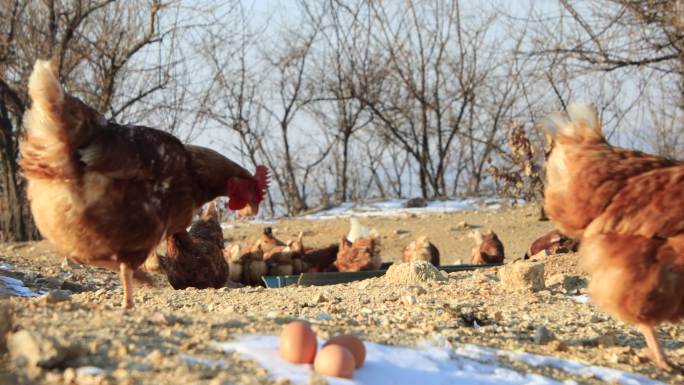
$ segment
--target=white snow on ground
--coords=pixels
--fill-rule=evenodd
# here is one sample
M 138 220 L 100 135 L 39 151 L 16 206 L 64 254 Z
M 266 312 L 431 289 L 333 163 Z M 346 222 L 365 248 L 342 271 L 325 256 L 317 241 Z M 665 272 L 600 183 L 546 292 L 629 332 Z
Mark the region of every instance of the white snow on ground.
M 395 216 L 405 214 L 414 214 L 441 213 L 463 211 L 492 211 L 501 208 L 501 204 L 504 202 L 514 203 L 512 199 L 488 197 L 490 198 L 478 197 L 439 201 L 429 201 L 427 207 L 417 208 L 404 208 L 406 200 L 393 200 L 362 204 L 344 203 L 337 207 L 321 211 L 301 217 L 307 219 L 325 219 L 354 216 L 362 217 L 379 216 Z M 519 200 L 516 204 L 523 204 L 523 201 Z
M 347 202 L 333 208 L 298 217 L 299 218 L 311 220 L 345 218 L 352 216 L 360 217 L 395 216 L 410 214 L 418 215 L 422 214 L 456 212 L 461 211 L 492 211 L 500 209 L 503 203 L 522 205 L 526 202 L 520 199 L 516 200 L 507 198 L 493 197 L 472 197 L 440 201 L 429 201 L 427 207 L 417 208 L 405 208 L 406 199 L 400 199 L 367 203 L 355 203 Z M 271 219 L 264 219 L 256 218 L 248 221 L 253 224 L 273 225 L 278 223 L 279 218 Z M 229 221 L 221 224 L 223 229 L 232 229 L 241 221 Z
M 604 381 L 616 384 L 633 385 L 653 385 L 662 383 L 630 373 L 587 365 L 558 358 L 511 352 L 472 345 L 465 345 L 455 351 L 449 348 L 430 346 L 419 348 L 410 348 L 396 347 L 366 342 L 367 356 L 365 365 L 355 372 L 351 380 L 327 377 L 329 385 L 406 384 L 439 385 L 455 384 L 466 385 L 517 385 L 576 384 L 575 380 L 560 382 L 554 379 L 535 374 L 525 374 L 503 367 L 496 361 L 497 357 L 503 356 L 535 366 L 549 366 L 563 370 L 569 374 L 578 377 L 593 376 Z M 255 360 L 270 373 L 273 378 L 285 377 L 295 384 L 307 384 L 312 372 L 311 365 L 298 365 L 287 362 L 279 356 L 277 336 L 245 335 L 230 343 L 214 343 L 218 349 L 228 352 L 235 351 L 247 358 Z
M 662 384 L 661 382 L 655 381 L 639 375 L 614 369 L 582 364 L 582 363 L 549 356 L 542 356 L 528 353 L 507 351 L 466 344 L 456 350 L 456 354 L 481 361 L 495 362 L 498 357 L 505 357 L 511 360 L 521 362 L 534 367 L 550 367 L 562 370 L 576 377 L 583 378 L 595 378 L 607 383 L 615 384 L 634 385 L 649 385 Z
M 580 294 L 582 295 L 575 295 L 569 296 L 569 298 L 578 303 L 583 304 L 587 304 L 591 303 L 591 300 L 589 296 L 585 294 Z
M 35 297 L 41 295 L 33 291 L 25 286 L 22 281 L 17 279 L 5 276 L 0 275 L 0 298 L 4 296 Z

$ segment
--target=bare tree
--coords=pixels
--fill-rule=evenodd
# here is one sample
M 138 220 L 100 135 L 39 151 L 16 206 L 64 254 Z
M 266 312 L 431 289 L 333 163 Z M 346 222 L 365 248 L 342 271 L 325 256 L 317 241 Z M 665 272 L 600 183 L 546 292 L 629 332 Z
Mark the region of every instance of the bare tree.
M 349 170 L 350 148 L 352 136 L 372 122 L 373 117 L 358 98 L 353 97 L 359 87 L 360 80 L 373 76 L 380 69 L 372 67 L 379 64 L 372 59 L 373 52 L 369 43 L 373 32 L 372 13 L 368 2 L 362 0 L 344 3 L 334 0 L 320 3 L 321 9 L 314 9 L 312 4 L 302 1 L 301 6 L 312 21 L 321 20 L 322 25 L 321 32 L 324 47 L 314 69 L 316 82 L 319 86 L 318 95 L 314 101 L 309 104 L 309 108 L 320 124 L 330 131 L 334 141 L 337 145 L 333 155 L 335 159 L 335 194 L 337 203 L 345 201 L 349 198 Z
M 160 111 L 189 111 L 189 94 L 183 90 L 189 79 L 176 76 L 182 57 L 175 57 L 179 52 L 179 29 L 187 31 L 195 27 L 178 22 L 179 4 L 164 4 L 157 0 L 146 2 L 119 2 L 104 0 L 84 2 L 54 1 L 39 2 L 0 0 L 0 19 L 4 20 L 0 27 L 0 121 L 3 148 L 0 154 L 0 198 L 2 209 L 0 224 L 0 241 L 35 239 L 38 235 L 29 214 L 17 168 L 17 145 L 22 133 L 21 118 L 28 107 L 27 80 L 35 59 L 52 57 L 57 60 L 60 78 L 69 92 L 77 96 L 109 117 L 153 125 L 159 128 L 177 132 L 183 120 L 179 118 L 159 124 Z M 167 87 L 175 89 L 170 98 L 164 91 Z
M 604 0 L 596 2 L 561 0 L 558 18 L 552 20 L 538 16 L 534 18 L 539 26 L 532 45 L 522 53 L 538 56 L 570 69 L 574 78 L 589 77 L 597 84 L 597 79 L 611 83 L 614 90 L 603 90 L 588 86 L 592 93 L 591 97 L 607 114 L 603 116 L 610 133 L 624 133 L 627 127 L 633 129 L 633 139 L 622 140 L 643 148 L 645 142 L 653 146 L 653 150 L 665 156 L 672 156 L 681 151 L 681 136 L 684 132 L 684 19 L 684 3 L 680 0 Z M 550 84 L 565 80 L 574 83 L 573 89 L 577 90 L 578 84 L 572 77 L 564 79 L 556 74 Z M 597 93 L 603 93 L 604 100 L 598 100 Z M 551 28 L 549 24 L 555 24 L 557 28 Z M 629 122 L 637 122 L 631 128 Z M 650 126 L 654 129 L 645 132 Z M 629 115 L 632 119 L 623 119 Z
M 446 177 L 450 165 L 449 155 L 459 133 L 466 121 L 469 107 L 475 101 L 475 90 L 483 74 L 479 70 L 476 52 L 477 46 L 481 43 L 489 24 L 485 23 L 479 29 L 469 30 L 461 20 L 459 2 L 446 2 L 434 1 L 418 5 L 410 0 L 405 8 L 394 8 L 377 3 L 372 3 L 373 14 L 378 24 L 378 38 L 380 52 L 374 54 L 386 60 L 388 73 L 383 81 L 375 84 L 363 83 L 367 88 L 359 90 L 355 96 L 361 99 L 387 131 L 389 136 L 409 154 L 417 164 L 422 197 L 447 196 Z

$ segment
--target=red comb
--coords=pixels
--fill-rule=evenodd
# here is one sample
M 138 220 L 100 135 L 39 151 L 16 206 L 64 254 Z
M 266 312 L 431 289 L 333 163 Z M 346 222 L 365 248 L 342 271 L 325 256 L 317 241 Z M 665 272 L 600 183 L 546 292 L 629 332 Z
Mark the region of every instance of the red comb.
M 264 199 L 267 189 L 268 191 L 269 179 L 269 173 L 267 168 L 263 165 L 257 165 L 255 172 L 254 177 L 256 184 L 256 191 L 258 195 L 258 202 L 260 202 Z

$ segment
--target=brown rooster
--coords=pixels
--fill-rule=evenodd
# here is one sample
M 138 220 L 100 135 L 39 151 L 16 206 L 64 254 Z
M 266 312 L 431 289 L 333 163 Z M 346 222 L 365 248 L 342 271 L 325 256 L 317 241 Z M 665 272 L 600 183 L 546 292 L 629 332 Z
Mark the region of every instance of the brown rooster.
M 603 136 L 597 111 L 592 105 L 573 104 L 568 107 L 567 115 L 557 114 L 551 116 L 546 127 L 554 145 L 547 164 L 547 186 L 545 194 L 545 211 L 563 233 L 580 240 L 580 260 L 592 277 L 588 290 L 592 299 L 599 307 L 627 323 L 634 324 L 644 334 L 647 346 L 644 352 L 660 368 L 671 370 L 677 367 L 667 359 L 658 342 L 655 329 L 661 322 L 675 322 L 684 318 L 684 184 L 684 163 L 611 146 Z
M 474 264 L 479 264 L 502 263 L 505 257 L 504 252 L 504 246 L 496 234 L 492 230 L 488 230 L 484 235 L 477 230 L 475 230 L 468 235 L 473 238 L 475 243 L 471 251 L 472 258 L 471 263 Z
M 579 247 L 579 242 L 575 239 L 567 237 L 558 230 L 552 230 L 552 231 L 537 239 L 533 242 L 524 256 L 524 259 L 528 259 L 545 250 L 552 254 L 559 254 L 563 253 L 576 252 Z
M 188 287 L 194 287 L 202 289 L 210 287 L 217 288 L 223 287 L 228 277 L 228 266 L 223 257 L 223 235 L 218 219 L 215 201 L 211 201 L 207 206 L 199 220 L 193 224 L 188 232 L 183 231 L 167 237 L 167 249 L 166 256 L 159 256 L 159 264 L 174 289 L 184 289 Z
M 381 267 L 380 244 L 379 234 L 371 232 L 370 236 L 363 238 L 357 238 L 352 244 L 345 236 L 340 240 L 339 249 L 334 265 L 337 270 L 341 272 L 352 272 L 364 270 L 377 270 Z
M 317 248 L 305 247 L 303 244 L 303 233 L 299 233 L 297 240 L 288 242 L 288 245 L 293 252 L 293 261 L 294 273 L 305 272 L 310 273 L 331 271 L 335 270 L 334 265 L 339 249 L 339 245 L 335 244 L 322 248 Z
M 421 236 L 416 240 L 407 245 L 403 250 L 402 255 L 402 262 L 409 262 L 422 260 L 429 262 L 436 266 L 440 266 L 440 254 L 438 249 L 428 240 L 427 236 Z
M 267 169 L 259 165 L 254 175 L 230 160 L 210 149 L 182 144 L 176 137 L 156 129 L 138 126 L 124 126 L 106 120 L 102 115 L 79 100 L 65 93 L 58 80 L 57 66 L 50 62 L 38 60 L 29 79 L 28 89 L 32 103 L 24 118 L 25 133 L 20 146 L 21 156 L 20 167 L 28 182 L 28 196 L 36 223 L 43 236 L 52 242 L 60 252 L 79 262 L 120 272 L 124 295 L 123 308 L 133 307 L 132 282 L 134 273 L 165 235 L 181 233 L 190 225 L 193 211 L 219 196 L 229 196 L 229 209 L 239 210 L 246 215 L 256 213 L 267 188 Z

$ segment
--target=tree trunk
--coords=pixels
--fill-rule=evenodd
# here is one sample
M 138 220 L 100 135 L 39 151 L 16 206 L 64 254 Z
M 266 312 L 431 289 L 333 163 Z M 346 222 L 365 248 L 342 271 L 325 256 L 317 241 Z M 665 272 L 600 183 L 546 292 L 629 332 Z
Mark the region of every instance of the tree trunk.
M 349 142 L 350 137 L 346 135 L 343 139 L 343 155 L 342 159 L 341 182 L 341 202 L 346 202 L 348 198 L 348 164 Z
M 16 146 L 13 139 L 13 125 L 7 108 L 3 100 L 0 100 L 0 213 L 0 242 L 13 242 L 33 240 L 41 238 L 30 214 L 22 185 L 19 183 Z

